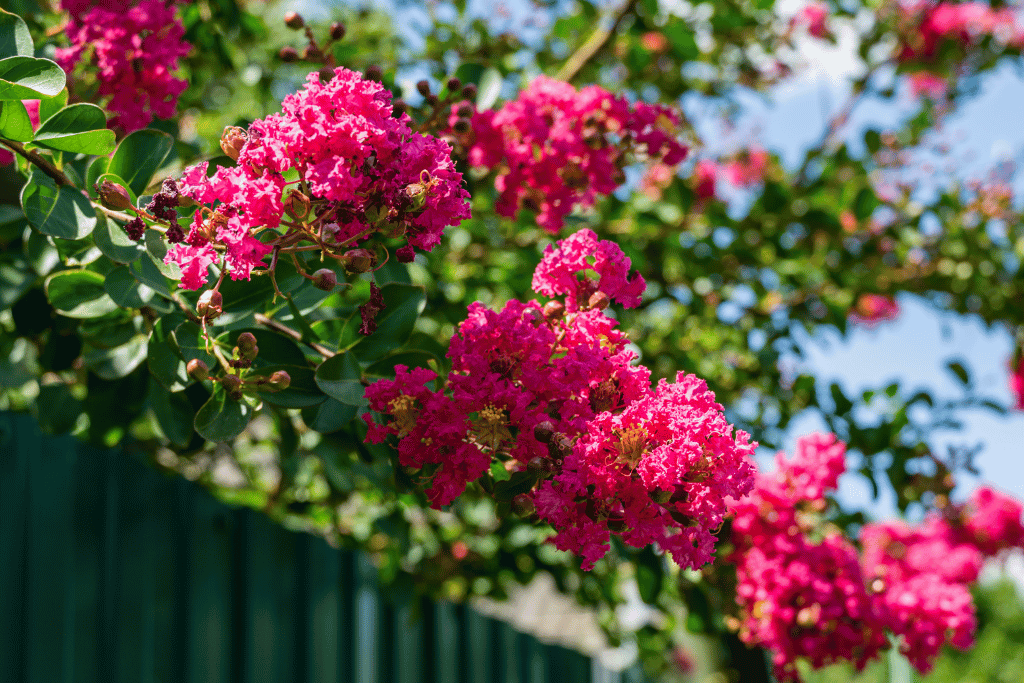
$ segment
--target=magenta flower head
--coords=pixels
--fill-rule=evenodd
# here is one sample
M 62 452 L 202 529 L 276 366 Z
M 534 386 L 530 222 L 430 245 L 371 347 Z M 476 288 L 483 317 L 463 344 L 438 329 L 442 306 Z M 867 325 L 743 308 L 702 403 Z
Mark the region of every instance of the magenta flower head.
M 600 292 L 629 309 L 639 305 L 646 285 L 644 279 L 635 271 L 630 273 L 631 261 L 614 242 L 599 240 L 594 232 L 585 228 L 558 243 L 557 247 L 550 245 L 546 248 L 543 259 L 535 271 L 532 284 L 534 290 L 549 297 L 566 296 L 567 310 L 572 311 L 587 307 L 593 293 Z M 598 278 L 578 277 L 590 273 L 596 274 Z
M 195 276 L 191 260 L 209 254 L 201 248 L 210 244 L 225 251 L 228 270 L 233 279 L 248 279 L 251 272 L 272 250 L 265 238 L 256 239 L 254 231 L 268 227 L 271 240 L 279 236 L 282 222 L 298 221 L 337 257 L 379 233 L 387 236 L 404 235 L 407 244 L 398 251 L 409 258 L 413 248 L 429 250 L 439 243 L 443 230 L 469 217 L 468 195 L 450 157 L 450 146 L 440 139 L 412 131 L 408 116 L 394 117 L 390 93 L 380 83 L 365 79 L 358 73 L 338 67 L 329 81 L 323 82 L 318 72 L 310 74 L 303 89 L 283 99 L 281 112 L 253 122 L 248 131 L 230 130 L 229 147 L 238 165 L 218 168 L 209 178 L 207 162 L 186 169 L 180 181 L 180 192 L 199 204 L 187 241 L 191 248 L 171 249 L 166 259 L 181 266 L 185 288 L 201 287 L 206 278 Z M 310 191 L 298 201 L 292 187 L 301 180 Z M 285 174 L 298 174 L 298 181 L 285 181 Z

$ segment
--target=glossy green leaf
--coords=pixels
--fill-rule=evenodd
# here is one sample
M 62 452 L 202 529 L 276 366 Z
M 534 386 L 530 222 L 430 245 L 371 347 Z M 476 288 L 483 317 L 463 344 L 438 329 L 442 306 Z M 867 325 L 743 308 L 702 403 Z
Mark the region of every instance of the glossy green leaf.
M 245 375 L 247 382 L 250 378 L 263 377 L 269 377 L 273 372 L 280 371 L 287 372 L 291 380 L 288 388 L 280 391 L 271 391 L 259 390 L 260 398 L 270 404 L 285 408 L 305 408 L 317 405 L 325 401 L 328 397 L 320 390 L 315 381 L 315 373 L 313 369 L 306 366 L 282 365 L 267 365 L 251 371 Z
M 140 284 L 126 266 L 119 266 L 106 275 L 105 290 L 116 303 L 122 308 L 137 309 L 147 305 L 155 297 L 155 292 L 144 284 Z
M 69 95 L 68 91 L 65 87 L 56 96 L 40 98 L 39 111 L 39 118 L 40 124 L 44 122 L 67 106 Z
M 160 429 L 171 442 L 182 447 L 187 446 L 192 439 L 194 429 L 195 411 L 183 392 L 173 393 L 156 383 L 151 383 L 148 397 L 150 406 L 159 425 Z
M 34 53 L 33 41 L 26 22 L 18 16 L 0 8 L 0 59 L 13 56 L 21 56 L 32 57 Z
M 216 357 L 211 354 L 213 341 L 208 346 L 198 325 L 188 320 L 176 327 L 171 336 L 178 354 L 186 363 L 193 359 L 199 359 L 206 363 L 209 368 L 214 369 L 218 367 L 219 363 Z
M 196 431 L 207 440 L 219 442 L 232 440 L 244 431 L 249 422 L 252 410 L 246 403 L 230 398 L 219 383 L 215 383 L 211 397 L 198 411 L 195 416 L 194 425 Z
M 322 434 L 328 434 L 340 430 L 355 418 L 358 411 L 357 406 L 341 402 L 333 398 L 328 397 L 325 401 L 317 405 L 303 410 L 302 415 L 303 420 L 309 428 Z
M 68 317 L 83 319 L 100 317 L 116 310 L 118 306 L 104 290 L 104 277 L 92 271 L 80 270 L 68 270 L 53 274 L 45 281 L 45 292 L 52 306 L 60 313 Z
M 316 371 L 315 380 L 320 389 L 329 396 L 347 405 L 360 406 L 365 406 L 369 404 L 364 397 L 365 388 L 361 381 L 361 370 L 358 362 L 352 354 L 347 352 L 338 354 L 324 361 Z
M 95 244 L 106 257 L 117 263 L 130 263 L 136 260 L 143 252 L 142 246 L 137 242 L 131 240 L 118 222 L 100 213 L 97 216 L 97 224 L 92 234 Z
M 120 142 L 107 168 L 107 172 L 118 175 L 126 181 L 129 188 L 137 195 L 141 195 L 149 185 L 156 171 L 161 167 L 173 148 L 174 141 L 172 137 L 164 132 L 151 129 L 143 129 L 131 133 Z
M 58 187 L 54 181 L 39 170 L 35 170 L 22 190 L 21 203 L 30 224 L 42 233 L 67 240 L 79 240 L 89 235 L 93 230 L 97 221 L 95 211 L 87 198 L 78 190 L 69 186 Z
M 33 139 L 33 127 L 27 110 L 22 102 L 17 100 L 0 102 L 0 137 L 19 142 L 27 142 Z
M 55 96 L 65 87 L 66 77 L 64 73 L 56 63 L 50 60 L 23 56 L 12 56 L 0 60 L 0 100 L 21 100 Z
M 167 278 L 161 268 L 162 262 L 158 262 L 148 253 L 143 252 L 142 257 L 129 264 L 129 270 L 140 282 L 146 285 L 162 296 L 171 298 L 171 289 Z
M 187 374 L 186 363 L 179 355 L 176 343 L 170 332 L 180 323 L 175 320 L 180 320 L 180 316 L 165 316 L 155 322 L 148 342 L 147 363 L 148 368 L 154 379 L 170 392 L 180 392 L 190 385 L 192 381 Z
M 305 355 L 295 341 L 279 333 L 263 328 L 248 328 L 230 331 L 219 336 L 217 340 L 229 349 L 235 346 L 238 336 L 244 332 L 252 333 L 255 337 L 258 349 L 258 353 L 253 362 L 253 368 L 260 368 L 268 366 L 286 365 L 302 367 L 308 367 Z
M 126 343 L 113 348 L 88 351 L 83 355 L 83 363 L 98 376 L 107 380 L 119 379 L 127 376 L 145 361 L 147 353 L 147 338 L 143 335 L 136 335 Z
M 114 132 L 106 128 L 106 117 L 101 108 L 88 103 L 77 103 L 60 110 L 40 125 L 33 140 L 34 144 L 51 149 L 75 154 L 106 155 L 114 149 L 116 138 Z
M 480 77 L 477 96 L 476 105 L 479 110 L 486 110 L 492 108 L 497 101 L 500 94 L 503 81 L 501 74 L 495 67 L 488 67 Z

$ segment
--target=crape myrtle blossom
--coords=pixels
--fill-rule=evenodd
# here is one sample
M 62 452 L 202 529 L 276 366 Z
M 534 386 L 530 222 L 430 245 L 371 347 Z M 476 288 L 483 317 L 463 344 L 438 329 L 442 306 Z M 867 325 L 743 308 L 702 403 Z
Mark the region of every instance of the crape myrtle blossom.
M 742 613 L 737 623 L 741 640 L 771 649 L 777 676 L 783 680 L 797 680 L 796 660 L 803 658 L 815 668 L 846 659 L 860 669 L 886 646 L 886 632 L 895 635 L 901 651 L 918 671 L 927 672 L 945 643 L 964 650 L 971 645 L 977 624 L 968 585 L 976 581 L 984 560 L 1010 547 L 1023 547 L 1022 504 L 987 487 L 979 488 L 965 505 L 952 505 L 928 515 L 918 526 L 896 521 L 864 524 L 860 536 L 860 552 L 822 517 L 828 506 L 824 494 L 834 490 L 845 467 L 845 447 L 832 435 L 817 434 L 799 440 L 793 460 L 777 456 L 777 472 L 758 475 L 754 493 L 732 505 L 732 541 L 735 549 L 729 558 L 737 564 L 737 600 Z
M 1010 388 L 1014 396 L 1014 408 L 1017 410 L 1024 410 L 1024 355 L 1021 355 L 1016 361 L 1011 364 Z
M 956 3 L 916 1 L 900 4 L 898 9 L 902 38 L 897 59 L 904 62 L 911 60 L 930 62 L 938 56 L 943 41 L 953 41 L 965 46 L 985 36 L 994 36 L 1003 43 L 1019 47 L 1024 43 L 1024 29 L 1018 19 L 1013 8 L 996 9 L 984 2 L 970 2 Z
M 726 496 L 742 496 L 752 486 L 754 445 L 743 432 L 733 432 L 703 380 L 680 374 L 673 383 L 662 380 L 652 389 L 649 370 L 638 364 L 627 340 L 604 310 L 614 300 L 628 307 L 638 306 L 644 283 L 617 246 L 583 230 L 547 249 L 534 275 L 533 288 L 554 298 L 546 303 L 510 301 L 498 312 L 474 302 L 453 339 L 448 354 L 453 369 L 443 381 L 430 370 L 397 366 L 395 380 L 381 380 L 367 388 L 366 397 L 377 418 L 367 413 L 368 442 L 397 438 L 400 464 L 431 480 L 427 493 L 435 507 L 451 503 L 472 482 L 497 466 L 507 472 L 517 488 L 512 503 L 524 515 L 533 511 L 555 528 L 554 545 L 581 555 L 587 570 L 608 551 L 611 532 L 637 548 L 655 542 L 685 568 L 710 562 L 715 530 L 723 523 Z M 494 485 L 495 496 L 501 496 L 500 481 Z
M 629 153 L 640 153 L 670 166 L 677 164 L 685 158 L 688 149 L 674 137 L 680 122 L 678 114 L 666 106 L 629 101 L 593 84 L 577 90 L 572 85 L 541 75 L 498 111 L 473 111 L 470 132 L 463 134 L 470 165 L 497 170 L 495 186 L 499 193 L 495 208 L 500 215 L 514 217 L 523 208 L 535 212 L 538 225 L 556 234 L 576 205 L 591 206 L 600 195 L 608 195 L 626 180 L 623 171 Z M 455 107 L 450 124 L 455 123 Z
M 207 282 L 206 267 L 223 254 L 228 272 L 233 279 L 247 279 L 275 248 L 285 249 L 303 242 L 311 243 L 355 272 L 366 272 L 375 258 L 371 252 L 350 249 L 379 233 L 385 237 L 405 237 L 406 244 L 397 250 L 399 260 L 411 261 L 414 248 L 430 250 L 440 241 L 443 230 L 469 216 L 468 194 L 461 186 L 461 174 L 455 171 L 447 142 L 411 130 L 408 115 L 394 116 L 390 93 L 381 84 L 339 67 L 329 81 L 322 83 L 320 73 L 310 74 L 303 89 L 283 99 L 281 112 L 253 122 L 247 131 L 229 127 L 221 141 L 224 152 L 238 161 L 236 166 L 223 166 L 210 173 L 207 161 L 186 169 L 179 182 L 179 192 L 198 205 L 188 234 L 171 246 L 165 260 L 181 267 L 183 288 L 198 289 Z M 297 174 L 298 180 L 286 180 L 285 174 Z
M 901 309 L 895 298 L 876 294 L 862 294 L 857 300 L 853 310 L 851 310 L 849 316 L 851 321 L 869 327 L 873 327 L 883 322 L 896 319 L 899 315 Z
M 86 63 L 82 75 L 95 77 L 98 86 L 97 95 L 106 99 L 105 108 L 114 114 L 107 125 L 129 132 L 146 127 L 154 117 L 170 118 L 174 115 L 178 98 L 188 85 L 187 81 L 173 76 L 179 66 L 179 61 L 189 53 L 191 46 L 183 40 L 185 29 L 175 13 L 174 3 L 161 0 L 142 0 L 126 7 L 124 2 L 73 0 L 63 0 L 61 6 L 70 16 L 65 30 L 70 46 L 56 50 L 56 59 L 61 68 L 70 73 L 81 63 Z

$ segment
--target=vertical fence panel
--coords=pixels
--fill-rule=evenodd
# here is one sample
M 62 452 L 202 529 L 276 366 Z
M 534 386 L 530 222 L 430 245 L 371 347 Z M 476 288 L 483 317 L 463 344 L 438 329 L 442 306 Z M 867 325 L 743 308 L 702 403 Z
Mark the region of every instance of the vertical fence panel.
M 464 606 L 388 596 L 368 555 L 332 549 L 321 539 L 289 532 L 253 510 L 232 510 L 189 481 L 161 476 L 135 457 L 118 451 L 100 451 L 68 438 L 41 437 L 34 420 L 26 416 L 0 415 L 0 679 L 14 683 L 325 683 L 590 683 L 590 661 L 581 655 L 539 642 Z
M 27 538 L 28 467 L 30 446 L 24 440 L 34 434 L 26 418 L 8 414 L 0 416 L 0 670 L 11 676 L 13 681 L 20 682 L 24 680 L 25 568 L 25 555 Z
M 27 454 L 29 458 L 29 483 L 27 555 L 27 576 L 25 584 L 26 611 L 25 616 L 26 678 L 29 683 L 56 683 L 71 680 L 74 645 L 74 575 L 70 529 L 73 504 L 72 474 L 77 443 L 67 437 L 58 439 L 33 439 L 34 444 Z

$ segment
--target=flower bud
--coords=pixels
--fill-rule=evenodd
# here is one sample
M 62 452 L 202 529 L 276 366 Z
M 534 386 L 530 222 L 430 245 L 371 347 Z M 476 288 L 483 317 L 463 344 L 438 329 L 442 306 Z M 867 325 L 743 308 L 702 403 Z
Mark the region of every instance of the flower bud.
M 424 79 L 417 82 L 416 87 L 417 91 L 423 96 L 425 97 L 430 94 L 430 86 L 428 81 Z
M 329 66 L 325 66 L 320 69 L 318 73 L 321 82 L 325 83 L 329 83 L 336 75 L 335 70 Z
M 224 129 L 220 142 L 221 148 L 225 155 L 229 157 L 233 160 L 237 161 L 241 151 L 247 141 L 247 134 L 245 130 L 239 127 L 233 126 L 229 126 Z
M 554 426 L 552 422 L 546 420 L 537 424 L 534 428 L 534 435 L 537 440 L 543 443 L 547 443 L 550 442 L 554 435 Z
M 269 389 L 276 391 L 287 389 L 290 385 L 290 376 L 286 371 L 280 370 L 272 373 L 267 382 L 266 385 Z
M 343 255 L 342 262 L 346 271 L 350 273 L 365 273 L 371 271 L 376 264 L 376 257 L 370 250 L 360 248 L 350 250 Z
M 610 299 L 607 294 L 600 291 L 597 291 L 589 297 L 588 304 L 589 308 L 600 310 L 607 308 L 610 303 Z
M 297 189 L 292 189 L 284 201 L 284 211 L 298 220 L 304 219 L 309 213 L 311 203 L 309 197 Z
M 242 351 L 248 351 L 256 348 L 257 340 L 253 334 L 249 332 L 243 332 L 237 337 L 236 344 Z
M 332 291 L 337 285 L 337 276 L 331 269 L 323 268 L 314 272 L 312 279 L 313 284 L 319 289 L 328 292 Z
M 383 69 L 378 65 L 373 64 L 368 66 L 365 72 L 365 76 L 367 80 L 377 81 L 379 82 L 383 80 Z
M 122 211 L 132 206 L 131 198 L 126 188 L 116 183 L 105 180 L 95 186 L 96 191 L 102 204 L 107 208 L 114 210 Z
M 196 308 L 197 313 L 201 318 L 213 319 L 220 316 L 222 312 L 223 297 L 217 290 L 208 290 L 199 297 Z
M 299 57 L 297 50 L 293 47 L 289 46 L 285 46 L 279 51 L 278 56 L 283 62 L 290 63 L 298 61 Z
M 284 21 L 287 26 L 292 29 L 297 30 L 304 28 L 305 24 L 303 17 L 295 11 L 289 11 L 284 16 Z
M 429 106 L 434 107 L 438 106 L 439 100 L 438 96 L 432 93 L 428 93 L 424 98 L 424 102 Z
M 189 376 L 196 380 L 205 380 L 209 378 L 209 368 L 205 362 L 199 359 L 192 359 L 187 364 L 186 369 Z
M 305 61 L 317 62 L 323 60 L 323 53 L 318 47 L 312 44 L 308 44 L 304 49 L 302 55 L 302 59 Z
M 463 102 L 462 104 L 458 105 L 455 112 L 458 117 L 463 118 L 470 118 L 473 113 L 473 109 L 472 105 L 467 102 Z
M 467 99 L 471 100 L 475 100 L 477 96 L 478 92 L 477 86 L 474 84 L 467 84 L 462 91 L 462 96 Z
M 343 39 L 346 33 L 346 27 L 343 23 L 339 22 L 333 22 L 330 27 L 330 35 L 331 39 L 337 41 Z
M 453 130 L 455 133 L 462 134 L 469 132 L 471 129 L 471 123 L 469 119 L 463 118 L 458 118 L 453 125 Z
M 461 81 L 456 77 L 452 77 L 448 79 L 446 84 L 449 92 L 454 93 L 461 89 L 462 85 Z
M 526 493 L 521 493 L 514 497 L 511 504 L 513 513 L 521 517 L 528 517 L 534 514 L 536 510 L 535 505 L 530 495 Z
M 527 471 L 535 476 L 543 477 L 550 473 L 554 469 L 552 462 L 548 459 L 540 456 L 536 456 L 529 461 L 527 465 Z
M 563 459 L 572 452 L 572 441 L 567 436 L 558 434 L 547 444 L 549 453 L 554 459 Z
M 239 376 L 232 374 L 227 374 L 220 380 L 224 389 L 232 399 L 237 400 L 241 398 L 241 380 Z
M 392 103 L 393 112 L 395 116 L 399 116 L 407 111 L 408 104 L 404 100 L 399 98 L 400 99 L 395 99 Z
M 550 320 L 559 320 L 564 314 L 565 308 L 563 303 L 559 301 L 550 301 L 545 304 L 542 310 L 545 317 Z

